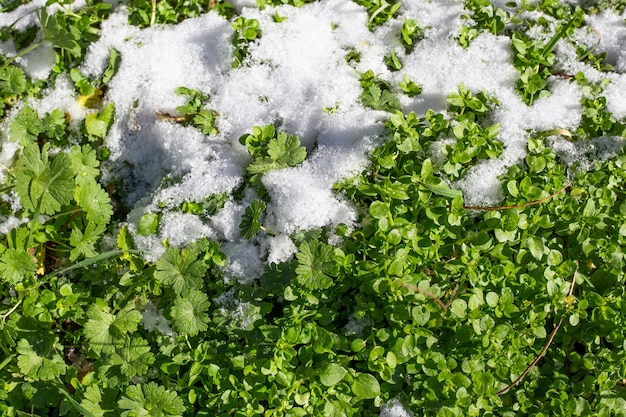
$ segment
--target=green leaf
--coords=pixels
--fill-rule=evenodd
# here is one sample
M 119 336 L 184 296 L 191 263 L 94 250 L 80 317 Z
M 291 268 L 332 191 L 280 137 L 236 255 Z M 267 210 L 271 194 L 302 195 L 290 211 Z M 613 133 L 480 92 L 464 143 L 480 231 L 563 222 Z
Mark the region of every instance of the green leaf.
M 215 135 L 219 133 L 219 131 L 216 126 L 217 118 L 218 115 L 216 111 L 205 109 L 203 109 L 193 116 L 192 121 L 193 125 L 200 130 L 203 134 L 208 135 Z
M 239 226 L 242 236 L 246 239 L 251 239 L 258 233 L 262 226 L 261 225 L 260 218 L 265 211 L 266 207 L 266 203 L 261 200 L 255 199 L 245 210 L 242 220 Z
M 386 218 L 390 213 L 389 204 L 379 201 L 375 201 L 370 205 L 369 212 L 373 218 L 378 219 Z
M 526 241 L 526 245 L 534 258 L 538 260 L 541 260 L 545 250 L 546 249 L 543 242 L 541 238 L 535 236 L 527 239 Z
M 23 146 L 26 146 L 36 142 L 40 133 L 42 132 L 43 128 L 42 122 L 39 118 L 37 112 L 28 106 L 24 106 L 9 124 L 9 136 L 11 140 L 18 143 Z
M 109 364 L 116 366 L 120 366 L 120 370 L 122 374 L 130 378 L 137 376 L 143 376 L 148 372 L 149 366 L 153 363 L 155 359 L 147 340 L 140 337 L 134 337 L 128 341 L 127 345 L 113 353 L 109 358 Z
M 452 302 L 450 310 L 454 316 L 458 317 L 459 318 L 465 318 L 467 314 L 467 310 L 468 306 L 466 301 L 462 299 L 456 299 Z
M 101 139 L 105 138 L 113 121 L 115 113 L 115 108 L 113 103 L 109 103 L 101 112 L 87 115 L 85 119 L 85 130 L 91 138 L 90 140 Z
M 99 224 L 108 224 L 109 221 L 113 213 L 110 197 L 102 187 L 94 180 L 87 180 L 76 188 L 75 197 L 77 203 L 85 213 L 88 220 Z
M 119 392 L 117 389 L 107 388 L 102 389 L 97 385 L 93 384 L 86 387 L 83 400 L 80 402 L 80 406 L 88 413 L 86 417 L 103 417 L 112 411 L 112 404 L 115 404 L 115 400 Z
M 159 215 L 156 213 L 145 213 L 140 219 L 138 223 L 137 230 L 140 235 L 145 236 L 149 236 L 155 234 L 157 230 L 159 223 Z
M 33 256 L 29 255 L 27 251 L 23 249 L 16 249 L 12 248 L 5 251 L 0 258 L 0 276 L 11 285 L 15 285 L 23 280 L 25 276 L 32 275 L 36 272 L 37 266 L 36 260 Z
M 107 85 L 111 80 L 116 73 L 121 63 L 121 59 L 120 55 L 118 51 L 110 47 L 109 52 L 109 56 L 107 66 L 102 75 L 101 82 L 102 85 Z
M 249 174 L 257 174 L 266 172 L 272 170 L 281 169 L 295 166 L 303 162 L 306 157 L 306 148 L 300 145 L 299 137 L 282 132 L 275 138 L 270 139 L 267 145 L 267 156 L 263 156 L 255 159 L 248 165 L 247 170 Z
M 198 290 L 191 290 L 184 298 L 178 297 L 171 309 L 171 316 L 175 327 L 178 332 L 193 336 L 208 329 L 209 318 L 206 313 L 211 303 L 208 301 L 208 297 L 202 292 Z
M 359 373 L 352 383 L 352 392 L 358 397 L 364 399 L 372 399 L 380 395 L 380 385 L 377 379 L 373 375 L 365 373 Z
M 401 109 L 401 105 L 395 95 L 390 91 L 386 89 L 383 90 L 378 84 L 374 83 L 362 91 L 361 100 L 364 106 L 369 107 L 375 110 L 387 111 L 388 112 L 393 112 Z
M 59 351 L 58 339 L 50 340 L 43 338 L 35 344 L 31 345 L 28 340 L 24 339 L 19 340 L 16 350 L 19 354 L 17 360 L 19 370 L 28 380 L 35 381 L 50 381 L 64 374 L 67 367 Z
M 136 331 L 138 323 L 141 321 L 142 317 L 141 313 L 135 309 L 134 303 L 130 302 L 116 314 L 112 314 L 108 307 L 103 308 L 96 304 L 92 304 L 87 312 L 88 319 L 84 326 L 83 332 L 89 341 L 89 348 L 98 354 L 102 353 L 109 354 L 113 353 L 117 349 L 122 348 L 126 343 L 128 339 L 128 334 Z
M 99 168 L 100 162 L 98 161 L 96 151 L 88 144 L 81 146 L 73 146 L 70 151 L 69 155 L 70 163 L 70 168 L 75 177 L 76 183 L 80 185 L 91 182 L 91 180 L 95 180 L 100 173 Z
M 81 33 L 71 29 L 62 13 L 58 12 L 52 15 L 48 15 L 46 7 L 37 9 L 37 15 L 43 30 L 44 38 L 52 43 L 56 47 L 64 49 L 75 56 L 79 56 L 82 51 L 78 42 L 80 34 Z
M 451 189 L 447 184 L 443 183 L 440 185 L 434 185 L 426 183 L 423 183 L 423 186 L 432 192 L 441 196 L 449 198 L 463 197 L 463 194 L 461 190 Z
M 20 68 L 13 66 L 9 66 L 0 73 L 0 95 L 5 96 L 16 96 L 25 92 L 27 88 L 27 81 L 24 72 Z
M 72 173 L 69 168 L 70 164 L 68 156 L 63 153 L 56 154 L 50 162 L 49 157 L 50 144 L 46 142 L 40 152 L 36 144 L 27 145 L 16 164 L 16 184 L 15 189 L 24 207 L 34 212 L 38 207 L 41 214 L 52 214 L 60 211 L 62 206 L 70 203 L 74 190 Z
M 333 257 L 333 250 L 332 246 L 316 240 L 309 242 L 305 242 L 300 246 L 300 250 L 296 255 L 298 262 L 296 269 L 298 283 L 306 288 L 310 290 L 321 289 L 327 289 L 333 285 L 333 277 L 337 272 L 337 265 Z
M 70 260 L 73 261 L 77 260 L 80 256 L 89 257 L 98 255 L 95 249 L 95 245 L 102 234 L 106 230 L 106 225 L 102 223 L 97 223 L 89 222 L 83 231 L 81 228 L 75 226 L 72 230 L 70 238 L 70 244 L 75 248 L 70 251 Z
M 330 363 L 319 371 L 320 381 L 323 385 L 328 387 L 333 386 L 340 382 L 344 377 L 348 371 L 344 367 L 335 363 Z
M 121 417 L 138 417 L 142 416 L 179 417 L 186 409 L 182 401 L 174 391 L 167 390 L 162 386 L 158 385 L 154 382 L 150 382 L 146 384 L 129 385 L 126 389 L 125 394 L 118 402 L 118 406 L 123 410 L 127 410 L 121 413 Z
M 155 279 L 161 282 L 165 285 L 172 286 L 177 295 L 186 295 L 190 290 L 202 288 L 203 282 L 203 278 L 207 270 L 207 265 L 201 260 L 197 260 L 198 254 L 192 244 L 192 247 L 180 249 L 173 247 L 168 248 L 165 253 L 156 263 Z

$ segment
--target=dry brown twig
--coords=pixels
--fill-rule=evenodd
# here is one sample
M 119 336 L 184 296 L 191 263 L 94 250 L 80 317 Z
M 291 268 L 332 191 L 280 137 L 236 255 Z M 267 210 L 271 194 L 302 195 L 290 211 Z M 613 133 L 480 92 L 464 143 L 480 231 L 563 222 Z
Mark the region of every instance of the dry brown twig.
M 413 291 L 421 293 L 427 297 L 433 299 L 445 312 L 449 308 L 452 303 L 457 292 L 460 286 L 458 282 L 447 299 L 449 300 L 445 303 L 438 297 L 430 291 L 422 289 L 414 285 L 405 283 L 400 280 L 398 280 L 401 286 Z
M 564 319 L 561 318 L 551 333 L 549 338 L 547 342 L 539 354 L 515 380 L 506 387 L 495 394 L 499 396 L 506 393 L 512 388 L 520 382 L 541 359 L 547 352 L 548 348 L 549 348 L 562 324 Z M 578 270 L 578 262 L 576 262 L 577 268 L 573 275 L 568 294 L 568 297 L 572 296 L 574 288 Z

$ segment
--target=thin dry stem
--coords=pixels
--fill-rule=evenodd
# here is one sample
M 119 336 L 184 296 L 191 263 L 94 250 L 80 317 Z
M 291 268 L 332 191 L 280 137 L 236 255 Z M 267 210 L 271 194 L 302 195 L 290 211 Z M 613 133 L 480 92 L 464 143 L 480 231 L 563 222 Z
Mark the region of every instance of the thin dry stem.
M 552 199 L 559 194 L 569 187 L 572 183 L 571 180 L 560 189 L 556 192 L 546 197 L 533 201 L 516 205 L 504 206 L 463 206 L 463 208 L 471 210 L 494 211 L 504 210 L 511 209 L 516 209 L 536 205 Z
M 537 357 L 527 367 L 513 382 L 503 389 L 497 392 L 496 395 L 501 395 L 506 393 L 512 388 L 520 382 L 541 359 L 546 353 L 554 339 L 563 322 L 563 318 L 561 318 L 551 333 L 549 338 L 547 342 Z M 572 295 L 574 288 L 577 274 L 578 270 L 578 262 L 576 262 L 577 268 L 573 275 L 568 294 L 568 297 Z
M 427 297 L 433 299 L 445 312 L 450 307 L 460 286 L 458 282 L 449 296 L 448 302 L 445 303 L 438 297 L 431 292 L 427 290 L 422 289 L 414 285 L 405 283 L 401 281 L 399 281 L 402 286 L 413 291 L 421 293 Z

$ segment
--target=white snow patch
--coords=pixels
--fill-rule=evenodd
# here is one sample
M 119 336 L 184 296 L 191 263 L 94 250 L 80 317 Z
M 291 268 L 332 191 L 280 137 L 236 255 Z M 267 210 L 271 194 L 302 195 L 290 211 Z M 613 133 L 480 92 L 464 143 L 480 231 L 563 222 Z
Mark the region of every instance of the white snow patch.
M 298 249 L 290 238 L 286 235 L 278 235 L 269 239 L 269 243 L 270 247 L 268 253 L 268 257 L 267 262 L 277 264 L 282 262 L 287 261 L 296 253 Z
M 394 398 L 385 404 L 381 405 L 381 411 L 378 417 L 412 417 L 415 415 L 405 408 L 399 400 Z

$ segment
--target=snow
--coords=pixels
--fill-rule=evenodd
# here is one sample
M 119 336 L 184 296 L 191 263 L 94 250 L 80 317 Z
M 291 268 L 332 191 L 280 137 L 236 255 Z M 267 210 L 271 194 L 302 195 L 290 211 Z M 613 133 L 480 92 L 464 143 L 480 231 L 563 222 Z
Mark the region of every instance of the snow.
M 162 217 L 158 236 L 137 238 L 155 259 L 163 252 L 162 241 L 179 246 L 204 236 L 228 243 L 230 275 L 246 281 L 257 275 L 265 263 L 282 261 L 295 251 L 287 237 L 294 232 L 343 223 L 353 227 L 357 216 L 350 204 L 331 190 L 334 183 L 360 172 L 367 164 L 367 153 L 380 143 L 385 113 L 361 107 L 359 73 L 370 70 L 396 86 L 406 75 L 423 86 L 423 93 L 414 98 L 400 97 L 405 110 L 422 114 L 428 109 L 445 111 L 446 97 L 463 83 L 472 91 L 483 90 L 498 101 L 488 120 L 502 125 L 498 138 L 506 145 L 500 158 L 479 163 L 452 186 L 463 191 L 467 205 L 493 204 L 503 196 L 498 177 L 525 156 L 528 132 L 576 128 L 582 116 L 581 92 L 577 84 L 556 76 L 549 79 L 550 95 L 527 107 L 514 89 L 519 74 L 513 66 L 509 37 L 482 34 L 463 50 L 454 38 L 466 21 L 462 1 L 406 2 L 397 17 L 371 33 L 367 28 L 368 15 L 363 8 L 348 0 L 318 2 L 299 8 L 284 6 L 259 10 L 252 1 L 240 0 L 233 5 L 246 19 L 259 19 L 262 37 L 250 45 L 246 66 L 231 68 L 233 29 L 228 21 L 213 12 L 175 25 L 159 25 L 142 30 L 128 24 L 128 11 L 120 5 L 102 25 L 101 38 L 91 46 L 80 70 L 88 77 L 98 77 L 104 69 L 112 47 L 122 56 L 120 68 L 108 87 L 104 102 L 115 102 L 116 118 L 105 143 L 111 151 L 111 164 L 105 168 L 106 177 L 125 178 L 128 204 L 135 207 L 128 222 L 136 222 L 144 212 L 177 209 L 185 201 L 200 201 L 216 193 L 232 192 L 241 186 L 250 157 L 238 139 L 256 125 L 274 124 L 280 129 L 299 136 L 309 155 L 301 166 L 267 173 L 262 179 L 270 197 L 263 224 L 275 235 L 288 239 L 282 242 L 269 235 L 256 237 L 252 244 L 240 237 L 238 226 L 246 206 L 256 197 L 250 194 L 242 201 L 231 200 L 207 222 L 194 215 L 167 214 Z M 607 109 L 618 119 L 626 118 L 626 74 L 626 27 L 624 17 L 607 10 L 587 18 L 589 27 L 575 32 L 578 41 L 607 54 L 617 71 L 604 74 L 578 61 L 571 44 L 562 39 L 555 48 L 564 73 L 583 71 L 591 81 L 606 80 Z M 207 136 L 194 129 L 159 119 L 157 113 L 176 114 L 176 107 L 185 104 L 185 97 L 174 92 L 181 85 L 210 95 L 208 107 L 218 112 L 218 135 Z M 71 80 L 62 75 L 42 99 L 29 103 L 42 115 L 58 107 L 69 114 L 73 124 L 79 124 L 90 111 L 78 105 Z M 18 62 L 35 78 L 45 78 L 51 69 L 51 45 L 42 45 Z M 0 17 L 0 25 L 16 24 L 21 29 L 36 23 L 35 8 L 43 6 L 43 0 L 34 1 Z M 426 34 L 411 54 L 407 54 L 397 38 L 406 18 L 416 19 Z M 382 60 L 393 49 L 404 64 L 403 70 L 391 73 Z M 362 59 L 352 67 L 343 59 L 349 50 L 357 51 Z M 536 29 L 531 36 L 547 39 L 555 29 L 552 23 L 546 33 Z M 14 148 L 5 144 L 2 163 L 7 164 Z M 1 43 L 2 53 L 14 53 L 12 43 Z M 323 108 L 336 108 L 334 113 L 323 112 Z M 275 13 L 286 20 L 274 22 Z M 579 146 L 571 151 L 584 152 Z
M 105 143 L 111 151 L 111 163 L 104 168 L 107 178 L 124 178 L 128 204 L 134 207 L 128 222 L 135 225 L 142 213 L 177 210 L 184 201 L 200 201 L 216 193 L 230 193 L 241 186 L 250 157 L 238 139 L 256 125 L 272 124 L 300 138 L 309 155 L 302 165 L 265 174 L 262 181 L 270 197 L 263 224 L 282 241 L 270 235 L 257 236 L 252 243 L 240 238 L 238 226 L 245 208 L 256 196 L 249 193 L 243 201 L 229 200 L 221 211 L 207 221 L 193 215 L 175 213 L 162 215 L 158 236 L 136 238 L 151 260 L 163 253 L 162 240 L 179 247 L 204 236 L 228 244 L 230 277 L 247 281 L 257 276 L 265 263 L 283 261 L 295 251 L 287 236 L 295 232 L 343 223 L 353 227 L 357 218 L 353 207 L 332 190 L 333 184 L 357 173 L 367 165 L 367 153 L 380 143 L 385 113 L 364 108 L 359 102 L 359 73 L 371 70 L 395 86 L 407 75 L 423 87 L 423 93 L 414 98 L 400 97 L 405 110 L 423 114 L 426 110 L 445 111 L 446 97 L 463 83 L 472 91 L 483 90 L 498 101 L 487 121 L 502 125 L 498 138 L 505 145 L 503 154 L 497 159 L 480 162 L 452 186 L 463 191 L 467 205 L 494 204 L 503 196 L 498 176 L 525 157 L 528 132 L 576 128 L 582 116 L 581 92 L 577 84 L 556 76 L 549 79 L 550 95 L 527 107 L 514 89 L 519 75 L 513 66 L 509 37 L 481 34 L 464 50 L 454 38 L 466 21 L 462 1 L 438 0 L 405 3 L 398 16 L 372 33 L 367 28 L 368 15 L 363 8 L 348 0 L 330 0 L 296 8 L 288 6 L 260 10 L 250 1 L 234 1 L 235 8 L 247 19 L 259 19 L 262 37 L 250 45 L 246 66 L 231 68 L 233 29 L 228 21 L 213 12 L 175 25 L 157 25 L 143 30 L 128 24 L 128 11 L 120 5 L 102 25 L 101 38 L 91 46 L 80 70 L 87 76 L 97 78 L 106 66 L 111 48 L 120 52 L 121 64 L 106 93 L 105 102 L 115 102 L 116 118 Z M 625 99 L 626 33 L 623 17 L 607 11 L 588 17 L 589 28 L 576 31 L 577 41 L 607 53 L 617 72 L 602 73 L 578 61 L 570 43 L 560 40 L 555 50 L 564 73 L 583 71 L 590 80 L 607 80 L 604 93 L 609 111 L 618 119 L 626 117 Z M 207 136 L 194 129 L 157 118 L 157 113 L 177 114 L 176 109 L 187 100 L 174 92 L 181 86 L 201 91 L 211 98 L 206 106 L 218 112 L 218 135 Z M 72 82 L 63 75 L 43 98 L 29 103 L 42 115 L 58 107 L 69 113 L 73 124 L 79 124 L 90 111 L 77 104 Z M 19 62 L 35 78 L 49 74 L 51 46 L 39 47 Z M 398 39 L 403 21 L 409 18 L 416 19 L 426 34 L 411 54 L 407 54 Z M 33 10 L 44 3 L 39 0 L 0 16 L 0 24 L 8 25 L 20 17 L 16 27 L 22 28 L 37 22 Z M 382 60 L 393 49 L 404 64 L 403 70 L 391 73 Z M 354 69 L 343 59 L 351 49 L 362 56 Z M 531 36 L 543 39 L 553 35 L 553 23 L 548 31 L 535 30 Z M 0 44 L 2 52 L 14 53 L 10 44 Z M 3 152 L 10 160 L 11 146 L 4 146 Z M 323 112 L 323 108 L 336 108 L 334 113 Z M 286 20 L 274 22 L 275 13 Z M 579 146 L 571 151 L 585 153 Z M 580 154 L 568 160 L 581 160 Z
M 393 399 L 381 406 L 381 412 L 379 417 L 414 417 L 413 413 L 407 410 L 398 399 Z
M 175 25 L 159 25 L 142 30 L 128 24 L 128 11 L 120 5 L 102 25 L 101 38 L 91 46 L 80 70 L 87 76 L 97 78 L 106 66 L 111 48 L 120 52 L 121 64 L 103 99 L 115 104 L 116 117 L 105 143 L 112 153 L 104 178 L 123 178 L 127 190 L 126 203 L 134 207 L 127 221 L 139 247 L 149 252 L 148 259 L 157 259 L 164 251 L 163 241 L 180 247 L 204 236 L 219 241 L 227 257 L 226 280 L 249 283 L 261 274 L 265 265 L 289 260 L 297 250 L 289 235 L 296 232 L 343 223 L 354 228 L 357 216 L 354 208 L 331 188 L 336 182 L 351 177 L 366 167 L 368 152 L 381 142 L 386 114 L 360 106 L 359 72 L 372 71 L 395 86 L 407 75 L 423 87 L 423 93 L 413 98 L 400 96 L 405 112 L 445 111 L 446 97 L 463 83 L 473 92 L 484 90 L 499 103 L 488 116 L 488 123 L 502 125 L 498 139 L 505 144 L 501 157 L 479 163 L 452 186 L 463 191 L 466 205 L 492 205 L 501 199 L 502 191 L 498 176 L 525 157 L 528 133 L 556 129 L 575 130 L 582 117 L 581 88 L 566 77 L 553 76 L 547 81 L 551 96 L 536 100 L 531 107 L 523 103 L 515 88 L 519 75 L 513 64 L 509 37 L 482 34 L 465 50 L 454 39 L 466 21 L 461 0 L 405 1 L 398 15 L 372 33 L 367 28 L 368 17 L 365 9 L 348 0 L 327 0 L 296 8 L 288 6 L 258 10 L 253 0 L 239 0 L 232 2 L 243 17 L 259 19 L 262 37 L 251 45 L 246 65 L 232 69 L 232 24 L 213 12 Z M 250 241 L 240 237 L 239 226 L 244 210 L 258 196 L 249 189 L 243 199 L 230 198 L 219 212 L 207 219 L 178 211 L 183 201 L 201 201 L 216 193 L 232 193 L 242 185 L 250 156 L 238 137 L 268 123 L 300 138 L 309 156 L 300 166 L 266 173 L 261 180 L 270 197 L 262 224 L 272 233 L 261 233 Z M 600 72 L 577 59 L 573 44 L 562 38 L 555 47 L 559 68 L 568 76 L 582 71 L 591 82 L 603 81 L 607 108 L 617 120 L 626 118 L 626 16 L 606 11 L 587 17 L 589 27 L 575 31 L 576 42 L 606 53 L 615 72 Z M 185 104 L 186 98 L 174 92 L 181 86 L 201 91 L 210 97 L 207 107 L 218 112 L 218 134 L 207 136 L 195 129 L 157 118 L 157 112 L 177 115 L 176 107 Z M 92 111 L 79 106 L 70 78 L 61 75 L 41 99 L 28 103 L 42 115 L 57 108 L 67 112 L 76 126 Z M 580 146 L 556 137 L 549 142 L 564 162 L 589 164 L 592 158 L 607 158 L 623 145 L 621 138 L 607 137 Z M 53 63 L 52 46 L 44 45 L 17 61 L 34 78 L 47 78 Z M 36 0 L 0 17 L 0 26 L 8 26 L 18 19 L 17 30 L 36 23 L 34 10 L 45 2 Z M 408 55 L 397 38 L 406 18 L 417 19 L 426 36 Z M 145 212 L 163 212 L 158 234 L 146 237 L 136 235 L 136 223 Z M 389 72 L 382 59 L 393 49 L 405 66 L 399 72 Z M 399 402 L 391 402 L 380 414 L 386 417 L 410 416 Z M 3 142 L 0 157 L 0 166 L 9 166 L 17 146 Z M 545 40 L 554 34 L 555 24 L 550 18 L 549 30 L 534 29 L 531 36 Z M 350 49 L 362 56 L 353 69 L 344 59 Z M 0 52 L 9 55 L 16 53 L 11 43 L 0 43 Z M 17 220 L 3 219 L 5 229 Z M 275 23 L 274 14 L 287 18 Z M 336 108 L 336 113 L 324 112 L 323 108 Z

